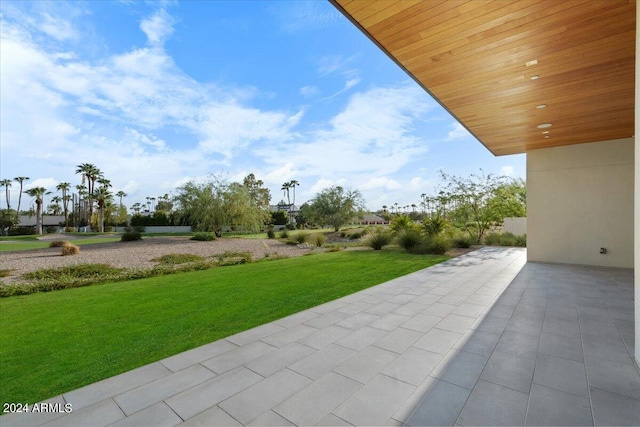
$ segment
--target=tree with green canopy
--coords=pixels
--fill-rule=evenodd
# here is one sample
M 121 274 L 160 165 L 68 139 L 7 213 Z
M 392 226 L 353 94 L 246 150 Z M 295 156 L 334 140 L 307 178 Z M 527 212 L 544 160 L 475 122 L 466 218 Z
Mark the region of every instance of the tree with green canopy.
M 323 224 L 330 225 L 335 231 L 339 230 L 341 226 L 348 223 L 355 218 L 361 215 L 364 209 L 365 202 L 361 194 L 358 190 L 346 189 L 340 186 L 332 186 L 323 190 L 314 197 L 309 203 L 309 221 L 318 224 Z

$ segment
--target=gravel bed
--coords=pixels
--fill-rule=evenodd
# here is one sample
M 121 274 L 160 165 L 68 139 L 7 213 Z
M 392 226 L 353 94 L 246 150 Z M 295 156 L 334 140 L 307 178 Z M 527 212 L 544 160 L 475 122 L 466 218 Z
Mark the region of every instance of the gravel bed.
M 103 243 L 80 246 L 80 254 L 71 256 L 61 256 L 61 248 L 49 248 L 43 249 L 0 253 L 0 269 L 11 269 L 10 276 L 0 279 L 3 282 L 13 282 L 26 272 L 47 268 L 52 268 L 78 264 L 95 263 L 105 263 L 117 267 L 132 268 L 150 268 L 157 264 L 153 259 L 169 254 L 194 254 L 206 257 L 222 254 L 226 252 L 250 252 L 254 260 L 264 258 L 266 254 L 270 256 L 281 256 L 290 257 L 301 256 L 312 251 L 310 248 L 291 245 L 275 240 L 269 240 L 234 238 L 223 238 L 208 242 L 193 241 L 186 237 L 151 237 L 140 241 Z

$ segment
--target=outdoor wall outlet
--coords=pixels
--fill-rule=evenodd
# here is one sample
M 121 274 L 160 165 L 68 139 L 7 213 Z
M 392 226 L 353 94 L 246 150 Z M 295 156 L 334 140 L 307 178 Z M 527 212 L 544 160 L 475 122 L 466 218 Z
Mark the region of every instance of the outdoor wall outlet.
M 605 254 L 607 253 L 607 249 L 605 248 L 600 248 L 599 253 L 601 254 Z

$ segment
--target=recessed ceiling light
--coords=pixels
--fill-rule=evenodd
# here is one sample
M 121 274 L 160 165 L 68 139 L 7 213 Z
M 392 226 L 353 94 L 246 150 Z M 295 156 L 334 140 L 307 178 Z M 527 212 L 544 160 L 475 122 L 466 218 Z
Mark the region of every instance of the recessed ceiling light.
M 532 80 L 536 80 L 540 78 L 540 76 L 538 75 L 534 75 L 529 78 Z
M 549 131 L 543 131 L 542 134 L 549 134 Z
M 538 63 L 538 62 L 535 58 L 534 60 L 528 61 L 524 64 L 528 67 L 531 66 L 539 64 Z
M 549 135 L 547 135 L 543 138 L 548 139 L 549 137 Z
M 538 129 L 543 129 L 551 127 L 553 125 L 550 123 L 544 123 L 537 126 Z
M 535 107 L 538 109 L 543 109 L 547 107 L 547 105 L 545 104 L 540 104 Z

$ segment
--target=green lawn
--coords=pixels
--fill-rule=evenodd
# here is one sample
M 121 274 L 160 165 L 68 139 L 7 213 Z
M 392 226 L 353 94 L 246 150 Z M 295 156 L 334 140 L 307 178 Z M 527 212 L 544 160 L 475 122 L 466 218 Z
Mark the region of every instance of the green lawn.
M 39 241 L 34 237 L 31 239 L 19 239 L 21 240 L 7 238 L 0 239 L 0 252 L 17 251 L 40 249 L 49 247 L 50 241 Z M 69 242 L 79 246 L 84 245 L 100 243 L 116 242 L 120 240 L 120 237 L 91 237 L 93 238 L 70 239 Z
M 443 261 L 448 257 L 412 255 L 394 251 L 347 251 L 254 263 L 200 271 L 9 298 L 0 300 L 0 402 L 34 402 L 50 397 L 294 313 Z

